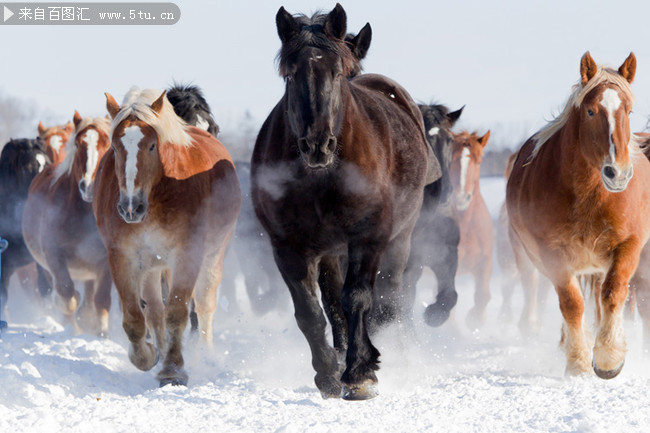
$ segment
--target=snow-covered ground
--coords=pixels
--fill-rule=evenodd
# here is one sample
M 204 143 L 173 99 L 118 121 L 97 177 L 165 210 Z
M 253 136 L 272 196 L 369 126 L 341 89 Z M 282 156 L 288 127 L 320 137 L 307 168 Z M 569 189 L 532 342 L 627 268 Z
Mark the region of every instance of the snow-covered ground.
M 551 292 L 542 318 L 543 328 L 537 338 L 522 339 L 514 322 L 503 324 L 498 318 L 501 299 L 498 270 L 494 272 L 486 326 L 478 330 L 468 330 L 464 318 L 472 303 L 473 287 L 469 278 L 458 278 L 459 302 L 450 321 L 438 330 L 422 325 L 422 309 L 432 298 L 433 277 L 429 273 L 420 281 L 416 314 L 418 324 L 416 341 L 406 339 L 394 328 L 383 331 L 374 340 L 381 352 L 380 396 L 364 403 L 322 399 L 314 384 L 308 345 L 296 326 L 288 293 L 284 292 L 286 308 L 257 318 L 251 313 L 242 293 L 240 314 L 218 311 L 213 350 L 202 348 L 188 337 L 185 350 L 186 366 L 191 379 L 188 387 L 158 387 L 154 371 L 142 372 L 131 365 L 127 356 L 127 342 L 116 301 L 111 314 L 111 335 L 109 339 L 74 334 L 71 328 L 62 328 L 54 311 L 14 285 L 9 296 L 10 327 L 0 339 L 0 432 L 176 432 L 180 431 L 251 432 L 438 432 L 650 432 L 650 357 L 642 352 L 639 320 L 625 324 L 629 350 L 624 371 L 610 382 L 592 377 L 564 378 L 564 354 L 558 349 L 560 316 L 555 295 Z M 482 187 L 491 211 L 495 214 L 504 197 L 504 179 L 482 179 Z M 523 299 L 518 291 L 514 302 L 517 315 Z

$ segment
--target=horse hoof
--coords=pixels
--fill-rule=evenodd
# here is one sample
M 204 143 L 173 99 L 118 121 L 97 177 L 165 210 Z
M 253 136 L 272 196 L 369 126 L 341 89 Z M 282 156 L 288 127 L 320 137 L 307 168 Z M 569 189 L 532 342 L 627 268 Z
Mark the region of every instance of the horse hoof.
M 159 384 L 160 388 L 161 388 L 167 385 L 178 386 L 183 386 L 187 387 L 187 378 L 181 378 L 176 377 L 172 378 L 168 378 L 162 379 L 159 381 L 160 385 Z
M 441 308 L 438 304 L 430 304 L 426 309 L 424 313 L 424 317 L 425 323 L 429 326 L 434 327 L 438 327 L 445 323 L 448 319 L 450 315 L 450 311 L 445 310 Z
M 320 392 L 323 399 L 330 399 L 334 398 L 338 399 L 341 395 L 341 386 L 340 382 L 331 376 L 320 377 L 318 374 L 315 378 L 316 385 Z
M 379 394 L 378 389 L 377 383 L 373 381 L 367 380 L 360 384 L 344 384 L 342 389 L 341 396 L 344 400 L 353 401 L 367 400 L 375 397 Z
M 594 358 L 592 361 L 592 366 L 594 371 L 596 375 L 602 379 L 613 379 L 621 372 L 625 362 L 624 359 L 619 365 L 619 366 L 612 370 L 601 370 L 597 365 Z
M 158 373 L 157 378 L 159 381 L 161 387 L 170 384 L 173 386 L 187 386 L 188 380 L 188 376 L 182 367 L 180 368 L 173 364 L 170 364 L 166 366 Z
M 144 351 L 149 353 L 143 353 L 143 350 L 134 350 L 134 346 L 132 344 L 129 350 L 129 358 L 133 365 L 137 368 L 143 371 L 148 371 L 154 367 L 158 363 L 160 358 L 160 354 L 157 348 L 155 348 L 152 344 L 147 342 L 144 347 Z

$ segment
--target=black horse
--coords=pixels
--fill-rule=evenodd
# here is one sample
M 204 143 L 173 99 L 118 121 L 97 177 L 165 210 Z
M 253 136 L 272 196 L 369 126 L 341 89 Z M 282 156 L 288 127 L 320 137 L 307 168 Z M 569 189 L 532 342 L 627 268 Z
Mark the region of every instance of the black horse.
M 198 86 L 190 85 L 174 84 L 167 92 L 167 97 L 174 108 L 175 113 L 189 124 L 193 125 L 205 130 L 209 133 L 216 137 L 219 131 L 219 128 L 212 116 L 210 107 L 205 99 L 201 90 Z
M 13 139 L 5 144 L 0 155 L 0 236 L 10 242 L 7 250 L 3 253 L 1 262 L 0 303 L 1 308 L 5 310 L 8 297 L 8 289 L 10 278 L 18 268 L 34 263 L 33 259 L 24 242 L 22 226 L 22 217 L 24 206 L 32 179 L 50 163 L 45 148 L 45 143 L 39 139 Z M 42 296 L 48 295 L 51 291 L 51 286 L 48 281 L 44 270 L 38 265 L 38 287 Z
M 451 113 L 444 105 L 419 105 L 423 118 L 428 141 L 440 163 L 442 175 L 437 181 L 425 186 L 422 209 L 413 233 L 411 245 L 411 252 L 404 276 L 406 296 L 405 302 L 412 309 L 415 299 L 416 283 L 421 277 L 424 266 L 430 267 L 438 279 L 438 291 L 436 302 L 425 309 L 425 322 L 431 326 L 439 326 L 446 321 L 457 300 L 457 293 L 455 287 L 455 277 L 458 265 L 458 246 L 460 239 L 460 230 L 454 215 L 454 208 L 451 201 L 453 190 L 449 170 L 451 162 L 453 137 L 451 133 L 451 129 L 460 116 L 464 107 Z
M 329 14 L 293 17 L 281 7 L 275 17 L 282 46 L 279 56 L 279 69 L 286 82 L 284 95 L 264 123 L 256 141 L 251 168 L 252 196 L 256 214 L 270 237 L 276 263 L 292 295 L 297 323 L 310 345 L 316 384 L 323 396 L 350 399 L 366 399 L 375 397 L 379 352 L 370 341 L 368 327 L 371 314 L 394 308 L 402 294 L 402 277 L 410 249 L 411 234 L 420 210 L 425 183 L 440 176 L 439 167 L 428 165 L 429 155 L 421 114 L 407 92 L 395 82 L 381 75 L 368 74 L 350 78 L 359 61 L 343 38 L 346 34 L 346 14 L 338 3 Z M 318 287 L 332 330 L 334 350 L 325 337 L 327 323 L 318 300 Z M 345 362 L 339 364 L 338 354 L 345 354 Z

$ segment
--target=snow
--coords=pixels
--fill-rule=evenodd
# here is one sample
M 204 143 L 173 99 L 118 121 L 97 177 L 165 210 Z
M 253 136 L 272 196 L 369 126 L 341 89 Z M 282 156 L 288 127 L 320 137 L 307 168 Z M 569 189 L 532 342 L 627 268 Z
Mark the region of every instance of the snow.
M 256 432 L 282 433 L 359 431 L 364 432 L 644 432 L 650 430 L 650 374 L 647 355 L 642 350 L 640 321 L 625 322 L 629 353 L 620 376 L 608 382 L 594 377 L 564 378 L 564 355 L 558 348 L 561 319 L 555 296 L 551 293 L 542 317 L 542 329 L 537 337 L 523 339 L 516 326 L 517 318 L 505 325 L 498 317 L 501 300 L 498 269 L 491 283 L 492 298 L 487 311 L 487 323 L 479 330 L 469 330 L 465 325 L 465 315 L 471 307 L 473 294 L 471 278 L 458 278 L 459 302 L 447 324 L 434 330 L 421 323 L 424 305 L 432 299 L 433 276 L 429 273 L 420 281 L 416 308 L 417 334 L 414 340 L 404 336 L 396 326 L 384 330 L 373 339 L 382 353 L 379 375 L 380 396 L 367 402 L 323 400 L 315 387 L 308 346 L 296 326 L 287 291 L 283 307 L 262 317 L 255 317 L 247 306 L 241 280 L 238 295 L 239 313 L 227 313 L 222 305 L 216 316 L 214 348 L 203 348 L 187 333 L 184 353 L 190 386 L 158 388 L 155 375 L 160 366 L 144 373 L 130 364 L 117 301 L 111 311 L 111 335 L 109 339 L 74 334 L 72 327 L 63 327 L 51 305 L 13 285 L 8 305 L 10 326 L 0 339 L 0 432 L 163 432 L 186 431 Z M 482 179 L 482 188 L 492 214 L 496 214 L 504 196 L 504 181 L 496 179 Z M 516 291 L 514 306 L 516 316 L 522 305 L 522 294 Z

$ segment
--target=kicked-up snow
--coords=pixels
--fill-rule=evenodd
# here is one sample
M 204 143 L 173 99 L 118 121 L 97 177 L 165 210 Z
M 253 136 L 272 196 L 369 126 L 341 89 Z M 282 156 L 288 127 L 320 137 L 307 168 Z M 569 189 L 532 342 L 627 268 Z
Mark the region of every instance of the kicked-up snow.
M 434 278 L 430 272 L 419 282 L 416 309 L 416 336 L 393 326 L 379 333 L 373 340 L 382 353 L 379 375 L 380 396 L 364 403 L 322 399 L 313 382 L 313 373 L 308 345 L 296 325 L 287 290 L 282 291 L 283 307 L 262 317 L 255 317 L 248 309 L 241 280 L 238 294 L 241 311 L 234 314 L 226 301 L 221 302 L 215 321 L 214 347 L 204 348 L 187 332 L 184 351 L 190 386 L 159 388 L 155 376 L 160 366 L 143 373 L 130 364 L 116 294 L 111 313 L 111 336 L 107 339 L 75 334 L 71 327 L 63 327 L 49 300 L 41 300 L 22 291 L 15 283 L 10 290 L 9 324 L 0 341 L 0 432 L 269 432 L 274 433 L 355 431 L 360 432 L 650 432 L 650 356 L 643 352 L 640 320 L 626 322 L 628 353 L 622 374 L 607 382 L 595 376 L 564 378 L 565 356 L 558 347 L 561 318 L 554 293 L 550 293 L 541 318 L 542 328 L 537 336 L 523 338 L 516 325 L 522 301 L 521 290 L 515 290 L 514 317 L 505 323 L 499 316 L 501 300 L 498 268 L 494 271 L 491 287 L 492 295 L 485 326 L 478 330 L 467 329 L 464 318 L 473 302 L 473 285 L 470 278 L 458 277 L 459 302 L 449 322 L 440 328 L 429 328 L 421 322 L 425 303 L 431 302 Z M 483 193 L 494 216 L 504 196 L 502 179 L 483 179 Z

